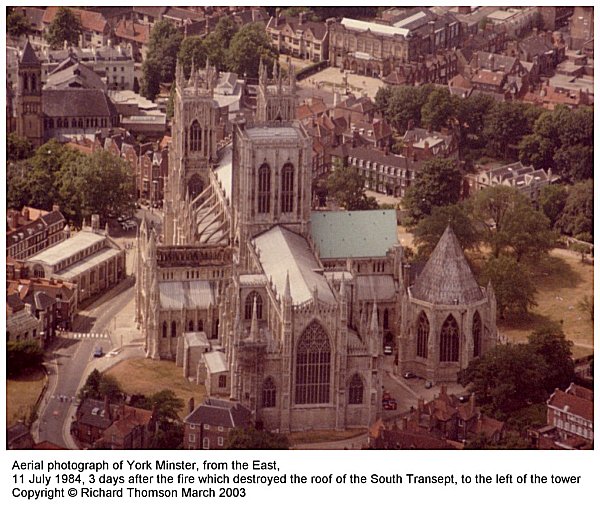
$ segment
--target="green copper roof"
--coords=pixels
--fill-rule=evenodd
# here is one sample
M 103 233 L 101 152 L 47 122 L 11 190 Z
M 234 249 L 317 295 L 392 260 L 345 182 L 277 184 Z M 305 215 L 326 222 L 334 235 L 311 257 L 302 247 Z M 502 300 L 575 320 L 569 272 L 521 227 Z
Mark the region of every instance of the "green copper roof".
M 372 211 L 335 211 L 313 212 L 311 216 L 312 237 L 319 251 L 320 259 L 385 257 L 386 253 L 393 245 L 398 244 L 397 235 L 396 210 L 374 210 Z

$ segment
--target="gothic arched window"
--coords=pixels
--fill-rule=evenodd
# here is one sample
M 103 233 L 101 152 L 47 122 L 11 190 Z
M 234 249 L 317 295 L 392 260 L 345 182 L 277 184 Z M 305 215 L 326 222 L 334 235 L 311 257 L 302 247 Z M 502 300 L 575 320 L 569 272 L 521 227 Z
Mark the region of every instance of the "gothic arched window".
M 459 329 L 456 321 L 452 315 L 449 315 L 442 327 L 440 338 L 440 362 L 457 362 L 459 357 Z
M 254 301 L 256 298 L 257 318 L 258 320 L 262 320 L 262 316 L 263 302 L 259 292 L 253 291 L 246 297 L 245 304 L 244 316 L 246 320 L 252 320 L 252 314 Z
M 36 91 L 37 85 L 36 79 L 36 75 L 34 74 L 32 74 L 31 77 L 31 89 L 32 91 Z
M 171 324 L 171 337 L 176 337 L 177 328 L 176 326 L 176 322 L 174 321 L 172 321 Z
M 264 382 L 262 388 L 262 407 L 267 408 L 276 407 L 276 387 L 274 382 L 272 378 L 268 377 Z
M 364 389 L 362 379 L 358 373 L 353 375 L 353 376 L 350 382 L 348 392 L 348 404 L 363 404 L 363 395 Z
M 303 332 L 297 345 L 296 358 L 295 391 L 295 404 L 321 404 L 329 402 L 330 390 L 331 351 L 328 337 L 323 327 L 316 322 L 312 322 Z
M 193 152 L 200 151 L 201 147 L 201 130 L 199 122 L 196 120 L 194 120 L 191 125 L 189 131 L 189 149 Z
M 199 319 L 201 320 L 198 320 L 197 329 L 198 331 L 202 331 L 204 330 L 203 325 L 203 320 Z
M 194 324 L 193 320 L 190 320 L 188 326 L 188 331 L 191 332 L 194 330 Z
M 162 337 L 165 338 L 167 337 L 167 330 L 168 328 L 167 323 L 165 320 L 162 325 Z
M 421 312 L 418 319 L 417 330 L 417 356 L 423 358 L 428 358 L 428 340 L 430 327 L 429 322 L 425 313 Z
M 294 192 L 294 168 L 291 163 L 287 163 L 283 166 L 281 178 L 281 213 L 288 213 L 293 212 Z
M 389 312 L 387 308 L 385 310 L 384 308 L 383 319 L 383 326 L 384 330 L 388 330 L 389 328 Z
M 472 333 L 473 337 L 473 343 L 474 345 L 473 356 L 478 358 L 481 354 L 482 332 L 482 322 L 479 313 L 475 312 L 473 319 Z
M 265 163 L 258 169 L 258 213 L 266 213 L 270 212 L 270 204 L 271 182 L 271 171 L 268 165 Z

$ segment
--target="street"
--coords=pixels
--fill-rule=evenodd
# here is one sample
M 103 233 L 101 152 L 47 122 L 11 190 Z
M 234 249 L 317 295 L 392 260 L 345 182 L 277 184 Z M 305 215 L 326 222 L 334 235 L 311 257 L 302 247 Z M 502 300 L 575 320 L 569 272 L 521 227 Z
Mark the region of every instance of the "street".
M 133 300 L 134 290 L 130 278 L 121 283 L 80 313 L 74 321 L 73 333 L 70 333 L 68 338 L 59 338 L 57 347 L 52 351 L 50 360 L 46 364 L 49 379 L 48 388 L 41 404 L 37 423 L 38 441 L 46 440 L 68 449 L 72 443 L 69 436 L 70 418 L 78 402 L 77 395 L 80 386 L 84 383 L 88 373 L 96 366 L 102 369 L 102 364 L 106 363 L 106 357 L 95 358 L 93 354 L 95 346 L 101 346 L 105 354 L 118 347 L 119 339 L 110 335 L 111 323 L 119 312 Z M 134 348 L 118 355 L 124 358 L 134 355 L 143 355 L 142 348 Z

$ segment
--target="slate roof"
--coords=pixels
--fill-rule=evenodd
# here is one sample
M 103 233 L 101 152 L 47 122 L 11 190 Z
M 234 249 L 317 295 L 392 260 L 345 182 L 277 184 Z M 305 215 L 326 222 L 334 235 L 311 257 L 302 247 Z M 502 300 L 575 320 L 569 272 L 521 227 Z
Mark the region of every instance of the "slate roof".
M 40 62 L 28 38 L 23 51 L 20 61 L 20 65 L 39 65 Z
M 198 425 L 207 424 L 215 426 L 222 426 L 227 428 L 244 427 L 251 425 L 251 411 L 238 402 L 233 402 L 211 398 L 206 400 L 203 404 L 194 409 L 183 421 L 187 424 L 193 424 Z
M 450 225 L 448 225 L 423 270 L 417 278 L 415 283 L 410 289 L 412 297 L 432 304 L 459 305 L 469 304 L 482 300 L 485 296 L 482 290 L 475 280 L 461 247 Z
M 116 117 L 118 114 L 114 105 L 103 90 L 91 89 L 61 89 L 59 90 L 43 90 L 43 114 L 49 117 Z
M 75 61 L 64 68 L 60 66 L 48 75 L 43 89 L 54 89 L 77 88 L 94 89 L 103 90 L 107 87 L 98 74 L 85 65 Z
M 396 229 L 396 210 L 373 210 L 371 211 L 320 211 L 311 213 L 311 234 L 319 251 L 320 259 L 334 259 L 384 257 L 389 249 L 394 245 L 398 243 Z

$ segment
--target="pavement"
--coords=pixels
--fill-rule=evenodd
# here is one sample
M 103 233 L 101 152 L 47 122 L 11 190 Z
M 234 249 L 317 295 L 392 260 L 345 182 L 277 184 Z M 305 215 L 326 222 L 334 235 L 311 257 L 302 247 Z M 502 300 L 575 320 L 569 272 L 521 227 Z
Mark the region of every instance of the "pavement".
M 300 88 L 308 89 L 325 90 L 332 93 L 334 84 L 337 91 L 343 92 L 341 88 L 346 75 L 347 79 L 349 91 L 357 95 L 361 95 L 364 93 L 368 96 L 374 99 L 380 87 L 386 86 L 380 79 L 353 74 L 349 71 L 343 72 L 338 68 L 334 67 L 329 67 L 299 82 Z

